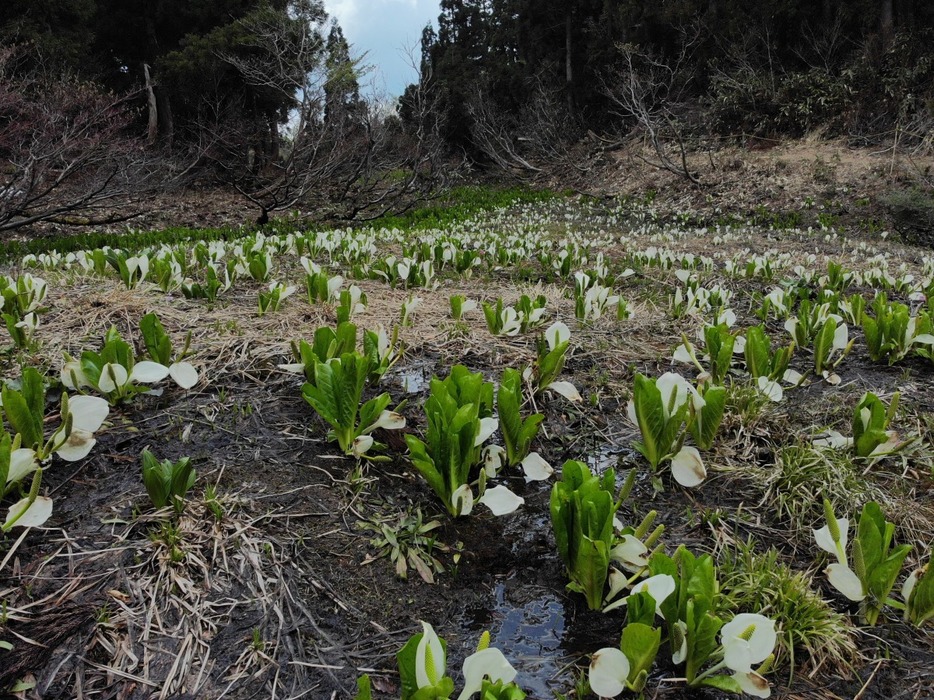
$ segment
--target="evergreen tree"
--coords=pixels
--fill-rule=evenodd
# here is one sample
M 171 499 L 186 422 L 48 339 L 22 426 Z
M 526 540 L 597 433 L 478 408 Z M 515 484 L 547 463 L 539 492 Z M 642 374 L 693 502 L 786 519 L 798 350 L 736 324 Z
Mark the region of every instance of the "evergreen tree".
M 327 78 L 324 87 L 325 97 L 324 118 L 328 123 L 338 119 L 349 125 L 358 124 L 365 114 L 366 106 L 360 96 L 358 77 L 358 62 L 351 58 L 349 45 L 337 20 L 332 21 L 326 44 L 325 73 Z

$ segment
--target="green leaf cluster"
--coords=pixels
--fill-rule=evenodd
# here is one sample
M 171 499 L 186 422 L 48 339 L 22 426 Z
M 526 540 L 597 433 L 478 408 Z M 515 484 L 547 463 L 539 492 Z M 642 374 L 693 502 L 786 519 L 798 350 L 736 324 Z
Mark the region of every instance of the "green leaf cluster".
M 570 343 L 569 339 L 559 343 L 552 349 L 546 339 L 543 332 L 536 337 L 536 359 L 532 371 L 535 378 L 535 395 L 538 395 L 557 379 L 563 370 Z
M 145 275 L 144 271 L 138 264 L 127 264 L 132 256 L 121 250 L 111 250 L 105 253 L 106 262 L 115 270 L 127 289 L 135 289 L 142 280 Z
M 22 447 L 35 450 L 40 461 L 51 454 L 52 445 L 45 442 L 44 431 L 46 389 L 45 380 L 35 368 L 26 367 L 23 371 L 19 390 L 15 389 L 6 382 L 0 388 L 0 397 L 4 413 Z M 68 416 L 67 395 L 62 395 L 62 416 Z
M 539 413 L 534 414 L 523 420 L 521 415 L 522 393 L 522 374 L 513 368 L 506 368 L 503 373 L 497 393 L 497 405 L 500 430 L 503 436 L 509 466 L 516 466 L 529 454 L 531 442 L 537 435 L 541 423 L 544 419 L 544 415 Z
M 649 559 L 650 575 L 669 574 L 675 579 L 676 590 L 659 607 L 668 625 L 669 639 L 672 651 L 684 650 L 685 675 L 689 685 L 694 683 L 702 669 L 718 648 L 716 637 L 724 623 L 717 614 L 719 591 L 713 560 L 709 555 L 695 556 L 682 545 L 671 558 L 659 551 Z M 719 687 L 719 676 L 703 678 L 701 684 Z
M 662 629 L 654 627 L 656 612 L 656 603 L 648 592 L 638 592 L 628 596 L 626 624 L 621 633 L 620 648 L 630 662 L 630 671 L 625 683 L 631 692 L 642 693 L 660 647 Z
M 191 332 L 187 334 L 184 347 L 179 355 L 175 357 L 173 344 L 156 313 L 148 313 L 140 319 L 140 330 L 144 346 L 148 356 L 151 360 L 165 366 L 170 366 L 174 361 L 182 359 L 187 353 L 190 346 Z
M 291 351 L 294 359 L 304 365 L 304 373 L 307 381 L 313 384 L 315 380 L 315 369 L 318 364 L 325 363 L 331 359 L 355 351 L 357 342 L 357 326 L 350 323 L 341 323 L 334 329 L 327 326 L 320 327 L 315 331 L 311 345 L 306 340 L 291 343 Z
M 869 458 L 878 447 L 889 441 L 888 427 L 896 412 L 899 401 L 899 393 L 894 394 L 887 410 L 879 397 L 871 392 L 866 392 L 861 398 L 854 411 L 852 423 L 854 449 L 858 457 Z
M 487 302 L 482 302 L 481 306 L 486 322 L 488 330 L 492 335 L 497 336 L 503 332 L 504 326 L 503 317 L 504 303 L 501 297 L 496 300 L 495 305 L 488 304 Z
M 176 514 L 180 514 L 184 508 L 184 499 L 186 494 L 195 483 L 197 475 L 196 470 L 191 466 L 190 458 L 185 457 L 175 462 L 168 459 L 160 461 L 148 450 L 143 450 L 142 455 L 142 472 L 144 484 L 151 501 L 156 509 L 160 509 L 171 504 Z
M 265 250 L 250 251 L 247 256 L 247 268 L 250 275 L 253 279 L 259 282 L 264 282 L 268 280 L 271 272 L 272 264 L 272 258 L 270 253 Z
M 354 440 L 368 431 L 377 421 L 392 399 L 388 393 L 384 393 L 361 404 L 364 388 L 372 369 L 372 360 L 368 357 L 354 351 L 344 353 L 337 357 L 333 357 L 324 362 L 315 359 L 314 382 L 306 382 L 302 388 L 303 397 L 322 419 L 332 427 L 328 437 L 337 441 L 341 450 L 346 454 L 351 454 Z
M 596 610 L 602 607 L 605 586 L 609 571 L 610 553 L 614 543 L 614 530 L 613 521 L 619 502 L 614 499 L 615 485 L 615 472 L 610 468 L 600 477 L 593 475 L 584 463 L 570 459 L 562 466 L 562 479 L 553 486 L 550 499 L 550 514 L 559 554 L 566 568 L 570 581 L 567 588 L 585 595 L 589 609 Z
M 357 346 L 358 330 L 356 325 L 348 321 L 342 321 L 334 328 L 323 326 L 316 329 L 311 344 L 304 340 L 291 343 L 291 354 L 296 361 L 303 364 L 305 377 L 308 382 L 314 384 L 316 366 L 347 353 L 354 352 Z M 392 348 L 398 339 L 396 330 L 389 339 L 389 353 L 381 352 L 378 332 L 365 330 L 362 338 L 363 354 L 369 361 L 369 373 L 366 380 L 373 385 L 385 373 L 394 362 L 396 358 Z
M 764 376 L 771 380 L 781 380 L 789 366 L 794 350 L 794 343 L 778 348 L 773 352 L 771 348 L 771 341 L 762 324 L 748 329 L 746 333 L 745 357 L 747 370 L 754 379 Z
M 735 337 L 724 323 L 717 325 L 709 325 L 704 328 L 704 338 L 707 355 L 709 356 L 709 367 L 710 381 L 716 385 L 722 385 L 731 368 Z
M 332 297 L 330 283 L 330 279 L 324 271 L 319 271 L 306 274 L 305 281 L 306 297 L 311 305 L 318 302 L 325 303 L 330 302 Z
M 724 413 L 727 395 L 727 389 L 723 386 L 710 384 L 700 392 L 705 404 L 700 410 L 695 410 L 692 404 L 690 408 L 691 416 L 688 423 L 688 429 L 692 436 L 697 447 L 702 450 L 708 450 L 712 448 Z
M 107 365 L 121 365 L 130 376 L 136 364 L 135 348 L 123 339 L 116 327 L 112 326 L 105 335 L 103 344 L 99 351 L 86 350 L 81 353 L 79 360 L 82 373 L 89 384 L 107 398 L 112 405 L 124 400 L 128 400 L 137 394 L 149 392 L 149 387 L 130 382 L 122 384 L 114 379 L 115 389 L 106 392 L 100 389 L 101 375 L 108 370 Z M 76 388 L 79 382 L 75 382 Z
M 232 283 L 231 275 L 228 270 L 224 269 L 224 279 L 222 282 L 218 274 L 217 270 L 213 264 L 204 265 L 205 279 L 203 283 L 194 281 L 186 280 L 182 282 L 181 290 L 184 296 L 188 299 L 205 299 L 212 304 L 215 301 L 221 292 L 229 289 Z
M 850 340 L 844 348 L 838 350 L 839 354 L 834 358 L 834 344 L 839 324 L 835 318 L 827 318 L 819 327 L 815 336 L 813 349 L 815 373 L 820 376 L 826 371 L 831 370 L 837 366 L 849 352 L 852 347 L 854 341 Z
M 911 352 L 917 342 L 926 340 L 934 331 L 931 320 L 926 312 L 919 313 L 917 317 L 912 318 L 909 307 L 897 302 L 888 302 L 886 294 L 881 291 L 874 299 L 872 305 L 874 316 L 863 313 L 862 324 L 869 354 L 873 361 L 887 361 L 890 366 L 901 360 Z M 926 356 L 934 350 L 929 344 L 927 348 L 920 348 L 920 352 Z
M 635 379 L 632 398 L 636 420 L 641 434 L 641 440 L 634 443 L 635 448 L 646 458 L 654 472 L 662 462 L 676 452 L 675 448 L 682 434 L 682 428 L 690 412 L 689 400 L 678 407 L 670 406 L 667 419 L 661 393 L 656 384 L 656 379 L 637 374 Z
M 929 561 L 917 574 L 917 578 L 906 601 L 906 618 L 919 627 L 929 620 L 934 619 L 934 568 Z
M 867 597 L 864 603 L 863 615 L 869 625 L 875 625 L 883 608 L 889 602 L 889 596 L 905 559 L 911 550 L 911 545 L 905 544 L 893 547 L 892 542 L 896 525 L 886 520 L 878 503 L 872 501 L 865 504 L 861 513 L 857 527 L 857 535 L 852 544 L 852 559 L 855 572 L 862 582 Z
M 545 308 L 547 301 L 545 295 L 539 295 L 533 299 L 527 295 L 523 294 L 515 305 L 520 321 L 520 333 L 525 334 L 533 327 L 540 325 L 544 317 L 541 310 Z
M 417 649 L 423 637 L 423 632 L 412 636 L 396 655 L 400 677 L 401 695 L 401 700 L 444 700 L 454 693 L 454 681 L 445 674 L 440 679 L 432 679 L 436 682 L 431 686 L 419 688 L 416 679 L 416 661 Z M 443 637 L 439 639 L 445 658 L 447 657 L 447 644 Z
M 493 384 L 483 380 L 482 374 L 470 372 L 465 366 L 455 365 L 445 380 L 433 378 L 430 385 L 430 395 L 424 406 L 428 422 L 425 442 L 413 435 L 405 436 L 413 464 L 452 515 L 459 516 L 459 507 L 452 500 L 453 492 L 472 481 L 473 469 L 480 461 L 480 446 L 475 444 L 480 431 L 480 419 L 492 416 Z

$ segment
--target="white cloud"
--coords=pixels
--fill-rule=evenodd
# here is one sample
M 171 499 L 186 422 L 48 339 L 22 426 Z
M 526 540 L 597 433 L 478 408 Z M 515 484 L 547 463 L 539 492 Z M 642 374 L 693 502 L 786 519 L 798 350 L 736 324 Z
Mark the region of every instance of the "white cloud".
M 416 77 L 404 50 L 413 46 L 417 48 L 423 27 L 429 22 L 435 22 L 439 13 L 439 0 L 325 0 L 325 10 L 340 23 L 355 56 L 366 55 L 364 62 L 373 68 L 370 78 L 393 95 L 401 94 L 405 86 Z

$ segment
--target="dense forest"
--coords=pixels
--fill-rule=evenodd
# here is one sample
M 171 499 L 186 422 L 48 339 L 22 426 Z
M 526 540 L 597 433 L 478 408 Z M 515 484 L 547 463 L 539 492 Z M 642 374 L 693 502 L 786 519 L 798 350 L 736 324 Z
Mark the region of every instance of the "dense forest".
M 787 0 L 763 2 L 744 0 L 681 0 L 666 2 L 591 0 L 442 0 L 437 29 L 426 27 L 422 41 L 422 70 L 437 82 L 448 142 L 472 149 L 491 147 L 494 133 L 515 133 L 533 143 L 588 129 L 601 132 L 670 126 L 725 135 L 795 136 L 820 127 L 831 133 L 874 137 L 900 124 L 924 127 L 932 109 L 934 4 L 911 0 Z
M 321 0 L 9 0 L 0 7 L 0 153 L 8 177 L 0 186 L 0 230 L 96 207 L 115 198 L 112 191 L 208 176 L 238 190 L 263 212 L 289 209 L 313 193 L 329 202 L 333 216 L 355 218 L 390 211 L 401 197 L 436 187 L 452 161 L 530 173 L 562 160 L 583 137 L 613 143 L 635 132 L 646 136 L 661 162 L 677 170 L 677 154 L 704 138 L 779 139 L 817 132 L 867 143 L 893 138 L 925 139 L 934 111 L 934 4 L 920 0 L 779 0 L 678 0 L 662 3 L 639 0 L 441 0 L 439 18 L 422 32 L 419 80 L 408 87 L 394 108 L 360 93 L 361 68 L 339 25 L 328 19 Z M 48 205 L 46 186 L 60 192 L 88 173 L 97 174 L 63 205 Z

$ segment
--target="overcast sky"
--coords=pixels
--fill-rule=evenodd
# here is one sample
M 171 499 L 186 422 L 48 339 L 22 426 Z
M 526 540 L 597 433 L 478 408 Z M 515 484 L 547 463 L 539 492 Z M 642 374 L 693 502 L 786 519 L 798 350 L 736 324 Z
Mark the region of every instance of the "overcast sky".
M 416 74 L 405 54 L 406 47 L 414 47 L 414 54 L 417 62 L 419 54 L 418 44 L 423 27 L 429 22 L 436 23 L 439 12 L 439 0 L 324 0 L 325 8 L 331 17 L 336 17 L 352 47 L 352 52 L 356 56 L 366 52 L 365 63 L 373 67 L 373 72 L 363 81 L 373 83 L 377 93 L 388 92 L 390 96 L 400 96 L 407 84 L 414 82 Z M 364 90 L 369 93 L 373 90 L 364 84 Z

